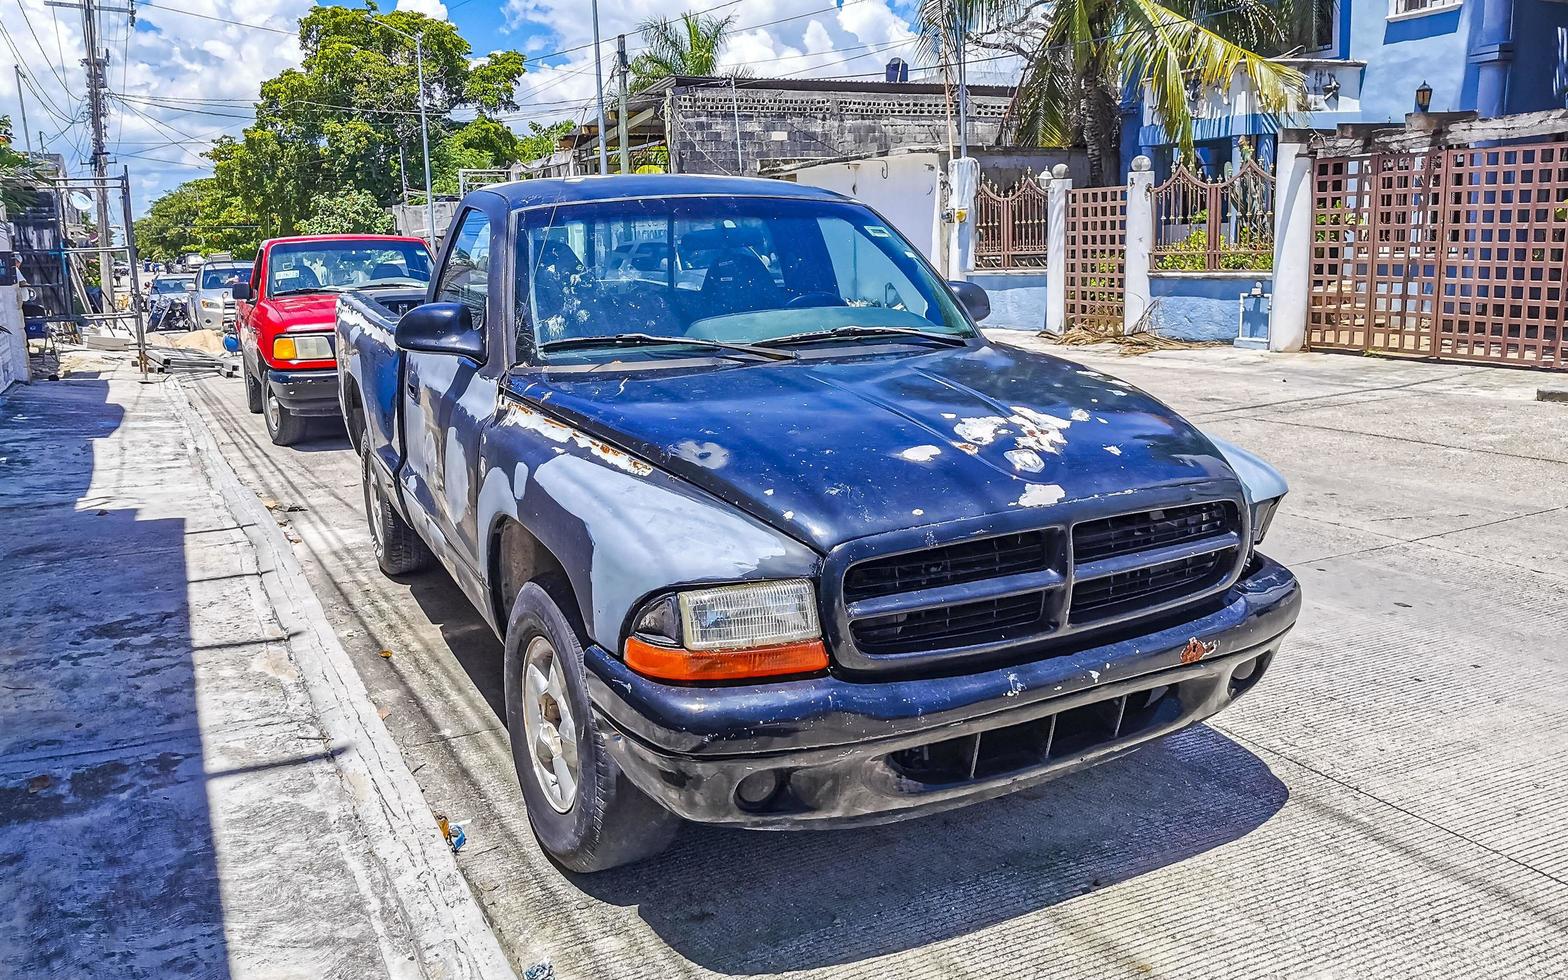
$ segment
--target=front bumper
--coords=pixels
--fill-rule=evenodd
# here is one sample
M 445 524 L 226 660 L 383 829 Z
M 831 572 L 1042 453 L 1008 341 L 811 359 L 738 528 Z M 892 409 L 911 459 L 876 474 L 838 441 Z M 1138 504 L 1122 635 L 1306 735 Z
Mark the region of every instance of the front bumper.
M 957 676 L 869 681 L 833 676 L 723 688 L 676 687 L 643 678 L 597 645 L 586 651 L 590 696 L 617 762 L 636 785 L 675 813 L 694 821 L 764 828 L 869 824 L 901 819 L 999 796 L 1095 764 L 1215 714 L 1258 682 L 1299 613 L 1300 587 L 1288 569 L 1260 555 L 1234 587 L 1200 615 L 1144 634 L 1023 664 Z
M 337 372 L 331 368 L 293 371 L 268 370 L 266 376 L 268 384 L 281 406 L 292 415 L 304 417 L 339 416 Z

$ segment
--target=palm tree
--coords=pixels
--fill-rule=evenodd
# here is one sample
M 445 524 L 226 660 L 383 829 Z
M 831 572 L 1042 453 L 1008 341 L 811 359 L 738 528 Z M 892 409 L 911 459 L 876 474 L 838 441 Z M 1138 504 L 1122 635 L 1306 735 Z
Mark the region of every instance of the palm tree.
M 1114 179 L 1119 167 L 1122 94 L 1143 86 L 1166 131 L 1186 156 L 1191 154 L 1194 127 L 1188 86 L 1228 88 L 1238 70 L 1248 76 L 1263 112 L 1282 114 L 1302 88 L 1301 74 L 1256 52 L 1282 49 L 1298 16 L 1293 3 L 1258 0 L 1218 0 L 1227 5 L 1218 16 L 1201 13 L 1201 0 L 922 0 L 917 14 L 925 56 L 945 63 L 961 28 L 972 47 L 1022 56 L 1025 64 L 1010 114 L 1018 141 L 1029 145 L 1084 146 L 1089 154 L 1091 183 L 1098 185 Z
M 734 14 L 720 18 L 687 11 L 679 19 L 657 18 L 643 22 L 637 29 L 646 42 L 646 49 L 631 61 L 632 90 L 639 90 L 664 77 L 681 75 L 694 76 L 714 76 L 719 74 L 718 57 L 734 21 Z

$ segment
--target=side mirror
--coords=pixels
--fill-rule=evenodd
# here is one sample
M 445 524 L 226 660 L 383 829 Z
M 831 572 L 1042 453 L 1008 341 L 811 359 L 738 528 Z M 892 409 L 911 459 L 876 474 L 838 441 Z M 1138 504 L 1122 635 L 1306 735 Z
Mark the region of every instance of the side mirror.
M 977 284 L 966 281 L 950 281 L 949 285 L 974 322 L 981 322 L 991 314 L 990 300 L 985 290 Z
M 401 317 L 395 329 L 395 341 L 398 347 L 407 351 L 459 355 L 477 363 L 484 361 L 485 347 L 483 334 L 473 325 L 472 310 L 462 303 L 443 302 L 425 304 L 410 310 Z
M 237 301 L 249 301 L 252 297 L 252 292 L 249 282 L 238 282 L 231 289 L 232 296 Z

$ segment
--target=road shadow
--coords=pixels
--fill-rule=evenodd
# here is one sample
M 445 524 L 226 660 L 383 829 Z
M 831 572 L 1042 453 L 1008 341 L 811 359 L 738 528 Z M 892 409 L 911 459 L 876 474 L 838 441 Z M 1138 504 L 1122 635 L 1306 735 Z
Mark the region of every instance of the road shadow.
M 631 907 L 670 948 L 707 969 L 726 974 L 751 975 L 850 964 L 929 945 L 976 932 L 1179 862 L 1240 838 L 1261 825 L 1286 804 L 1289 791 L 1256 755 L 1202 724 L 1125 757 L 1010 796 L 930 817 L 867 829 L 771 833 L 688 826 L 673 849 L 649 863 L 589 876 L 572 876 L 579 888 L 603 901 Z
M 109 401 L 108 381 L 84 378 L 15 387 L 0 398 L 0 621 L 6 624 L 0 644 L 0 908 L 0 975 L 22 977 L 229 976 L 229 960 L 200 724 L 185 545 L 187 521 L 143 513 L 161 478 L 174 474 L 131 437 L 106 443 L 125 421 L 125 410 Z
M 589 876 L 566 875 L 573 885 L 602 902 L 631 907 L 673 951 L 711 971 L 746 976 L 854 963 L 963 936 L 1181 861 L 1243 837 L 1277 813 L 1288 802 L 1288 789 L 1255 754 L 1206 725 L 1198 725 L 1124 757 L 1017 794 L 951 812 L 873 828 L 772 833 L 687 825 L 672 850 L 643 864 Z M 408 579 L 414 598 L 504 727 L 502 646 L 449 577 L 439 570 Z

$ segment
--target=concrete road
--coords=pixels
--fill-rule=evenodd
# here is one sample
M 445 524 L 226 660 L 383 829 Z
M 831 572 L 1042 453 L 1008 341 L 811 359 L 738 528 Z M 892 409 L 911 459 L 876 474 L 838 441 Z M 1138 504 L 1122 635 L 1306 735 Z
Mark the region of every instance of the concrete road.
M 1265 548 L 1294 567 L 1306 585 L 1305 615 L 1265 683 L 1229 713 L 1122 760 L 1007 799 L 912 823 L 859 831 L 768 834 L 689 828 L 671 853 L 647 865 L 587 878 L 565 875 L 542 857 L 529 832 L 502 729 L 499 644 L 441 572 L 398 583 L 380 577 L 370 556 L 355 461 L 341 432 L 330 431 L 292 451 L 271 447 L 237 380 L 200 380 L 195 401 L 220 425 L 233 464 L 288 524 L 308 573 L 433 807 L 466 822 L 470 842 L 460 861 L 520 969 L 549 961 L 559 977 L 650 977 L 791 973 L 841 977 L 1547 977 L 1568 974 L 1568 483 L 1568 406 L 1531 401 L 1541 375 L 1499 369 L 1208 349 L 1127 359 L 1104 352 L 1071 352 L 1160 396 L 1217 434 L 1261 452 L 1281 466 L 1294 488 Z

